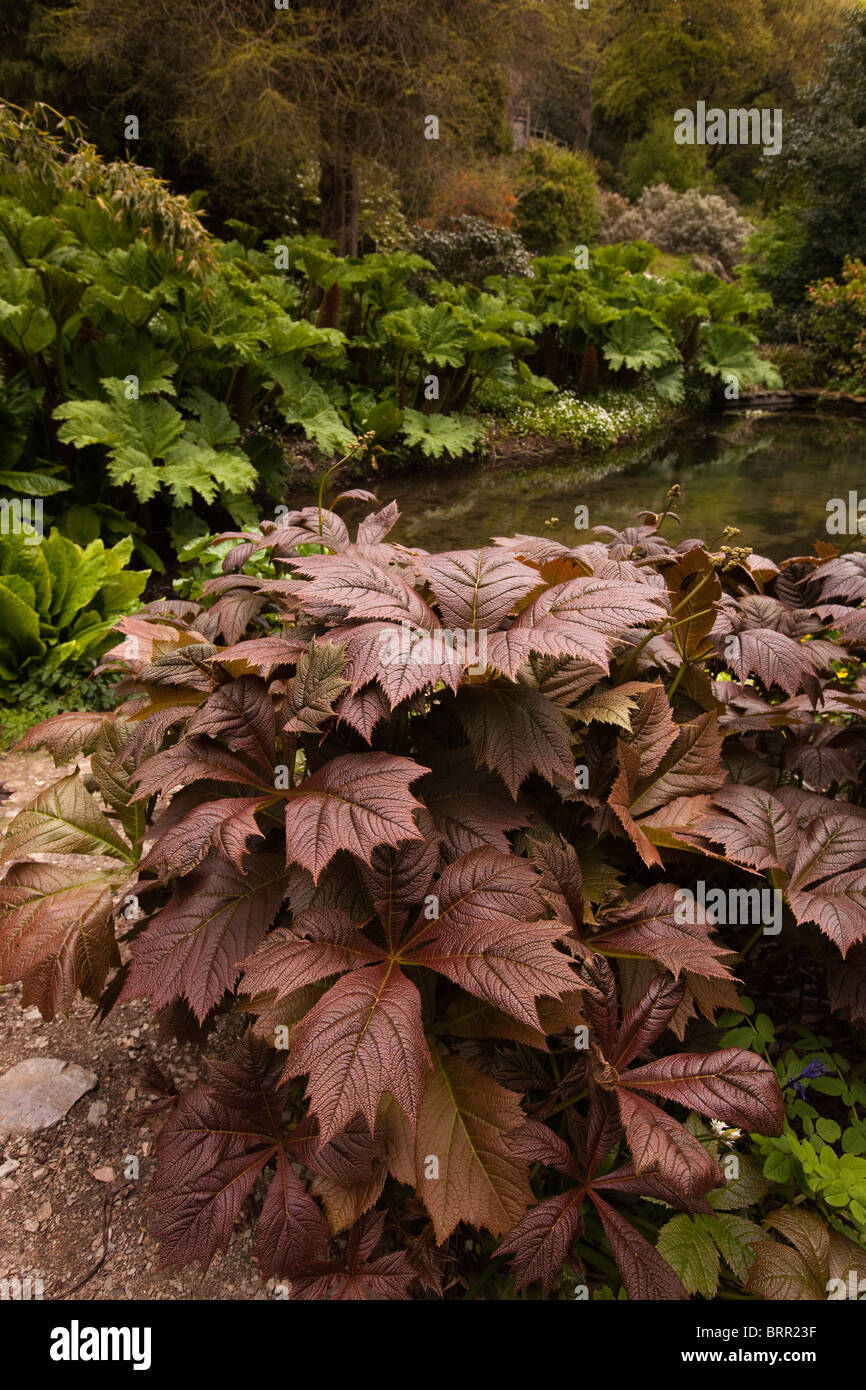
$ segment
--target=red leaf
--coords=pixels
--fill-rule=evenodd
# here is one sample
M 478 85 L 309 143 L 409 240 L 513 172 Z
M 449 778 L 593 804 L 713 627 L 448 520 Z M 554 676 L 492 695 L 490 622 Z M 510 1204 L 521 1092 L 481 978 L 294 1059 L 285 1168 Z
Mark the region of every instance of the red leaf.
M 594 578 L 577 578 L 549 589 L 521 613 L 507 632 L 490 634 L 488 638 L 489 663 L 513 679 L 532 652 L 558 657 L 567 656 L 607 668 L 613 647 L 633 630 L 653 625 L 665 616 L 667 609 L 664 595 L 648 586 L 634 583 L 615 583 Z
M 454 629 L 495 630 L 518 602 L 539 588 L 539 574 L 496 547 L 475 550 L 455 551 L 436 555 L 421 562 L 420 569 L 431 585 L 444 623 Z
M 701 1196 L 724 1185 L 724 1176 L 721 1169 L 705 1148 L 684 1126 L 653 1104 L 621 1087 L 616 1094 L 636 1172 L 640 1174 L 648 1170 L 657 1170 L 662 1179 L 672 1188 L 686 1197 Z
M 282 1148 L 277 1155 L 277 1169 L 268 1189 L 258 1221 L 254 1251 L 264 1279 L 274 1276 L 291 1276 L 311 1261 L 324 1259 L 328 1251 L 328 1230 L 320 1210 L 292 1168 Z
M 423 839 L 413 819 L 413 811 L 422 804 L 409 792 L 410 785 L 429 770 L 408 759 L 379 752 L 335 757 L 288 796 L 286 808 L 286 835 L 287 863 L 301 863 L 316 880 L 334 855 L 343 848 L 369 863 L 375 847 L 384 844 L 396 846 L 407 840 Z
M 634 1087 L 682 1104 L 712 1118 L 720 1118 L 729 1124 L 773 1136 L 781 1134 L 784 1120 L 784 1104 L 775 1073 L 768 1063 L 757 1054 L 736 1048 L 728 1048 L 708 1054 L 678 1054 L 662 1058 L 630 1071 L 620 1077 L 619 1087 Z
M 583 1202 L 583 1190 L 573 1188 L 557 1196 L 545 1199 L 529 1210 L 506 1235 L 496 1251 L 497 1255 L 513 1255 L 512 1267 L 516 1275 L 515 1287 L 519 1289 L 537 1280 L 541 1282 L 543 1294 L 548 1295 L 561 1276 L 572 1242 L 582 1229 L 581 1211 Z
M 464 687 L 458 696 L 457 710 L 477 760 L 499 773 L 515 798 L 523 782 L 534 769 L 551 782 L 557 777 L 571 781 L 574 774 L 574 764 L 567 721 L 561 710 L 543 695 L 527 686 L 498 681 L 475 687 Z
M 243 862 L 250 836 L 263 836 L 255 819 L 255 812 L 267 804 L 266 797 L 252 798 L 222 798 L 205 802 L 195 807 L 180 820 L 160 833 L 141 866 L 142 870 L 151 869 L 161 874 L 180 877 L 189 873 L 215 848 L 225 861 L 243 871 Z
M 568 957 L 557 950 L 554 943 L 563 936 L 562 924 L 544 922 L 516 923 L 511 921 L 455 923 L 453 916 L 436 924 L 433 938 L 412 959 L 443 974 L 466 990 L 527 1025 L 544 1031 L 534 1002 L 541 994 L 556 997 L 575 988 L 577 981 Z
M 653 1247 L 626 1220 L 595 1193 L 590 1193 L 600 1217 L 630 1300 L 685 1300 L 688 1296 L 679 1278 Z
M 730 971 L 723 958 L 734 954 L 713 941 L 708 925 L 681 923 L 676 920 L 678 890 L 672 884 L 658 884 L 640 894 L 627 905 L 606 911 L 600 921 L 601 931 L 591 937 L 592 948 L 612 957 L 644 957 L 658 961 L 677 978 L 683 970 L 711 977 L 729 978 Z
M 415 986 L 390 962 L 354 971 L 342 977 L 309 1012 L 297 1027 L 286 1070 L 286 1077 L 309 1073 L 308 1093 L 311 1109 L 318 1119 L 323 1144 L 344 1130 L 360 1110 L 373 1131 L 379 1105 L 386 1092 L 393 1095 L 414 1128 L 423 1093 L 427 1068 L 432 1064 L 421 1023 L 421 999 Z
M 295 915 L 291 928 L 280 928 L 269 933 L 255 952 L 240 963 L 243 970 L 242 992 L 252 996 L 275 992 L 275 1002 L 308 985 L 382 958 L 382 952 L 364 937 L 349 917 L 338 909 L 309 908 Z
M 265 770 L 266 776 L 271 777 L 274 762 L 276 733 L 274 713 L 267 687 L 259 677 L 245 676 L 217 688 L 193 715 L 187 727 L 187 736 L 203 735 L 224 741 L 235 752 L 244 753 Z
M 286 891 L 286 874 L 277 855 L 250 856 L 244 874 L 213 858 L 185 878 L 164 909 L 158 912 L 132 946 L 132 970 L 120 997 L 122 1001 L 149 995 L 155 1010 L 179 997 L 186 998 L 200 1022 L 236 981 L 239 973 L 238 963 L 258 945 L 277 913 Z

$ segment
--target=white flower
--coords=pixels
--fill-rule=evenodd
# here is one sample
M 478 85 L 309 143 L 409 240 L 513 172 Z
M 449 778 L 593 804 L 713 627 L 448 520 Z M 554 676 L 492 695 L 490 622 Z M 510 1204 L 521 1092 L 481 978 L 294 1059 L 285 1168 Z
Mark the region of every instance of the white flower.
M 733 1142 L 742 1137 L 742 1130 L 728 1127 L 725 1122 L 713 1118 L 710 1122 L 712 1128 L 719 1137 L 724 1140 L 729 1142 Z

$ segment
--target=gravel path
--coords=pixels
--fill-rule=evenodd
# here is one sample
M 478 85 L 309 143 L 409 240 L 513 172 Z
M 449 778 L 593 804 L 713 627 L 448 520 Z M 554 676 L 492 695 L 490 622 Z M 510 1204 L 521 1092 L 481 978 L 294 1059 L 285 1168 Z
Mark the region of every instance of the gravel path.
M 35 1136 L 0 1138 L 0 1279 L 41 1280 L 44 1299 L 267 1299 L 273 1284 L 262 1286 L 250 1253 L 253 1230 L 242 1214 L 226 1257 L 217 1256 L 205 1277 L 196 1264 L 181 1271 L 160 1269 L 147 1198 L 155 1138 L 164 1120 L 164 1110 L 147 1114 L 161 1099 L 148 1075 L 153 1062 L 183 1090 L 203 1075 L 205 1059 L 192 1047 L 159 1046 L 145 1002 L 118 1005 L 103 1024 L 97 1028 L 93 1004 L 80 1000 L 71 1016 L 45 1023 L 35 1008 L 22 1009 L 20 985 L 0 986 L 0 1074 L 25 1057 L 55 1057 L 82 1065 L 98 1074 L 98 1086 L 80 1099 L 57 1125 Z M 41 789 L 72 769 L 55 769 L 49 756 L 11 753 L 0 759 L 0 784 L 11 794 L 0 800 L 0 829 Z M 225 1018 L 210 1037 L 215 1055 L 238 1022 Z

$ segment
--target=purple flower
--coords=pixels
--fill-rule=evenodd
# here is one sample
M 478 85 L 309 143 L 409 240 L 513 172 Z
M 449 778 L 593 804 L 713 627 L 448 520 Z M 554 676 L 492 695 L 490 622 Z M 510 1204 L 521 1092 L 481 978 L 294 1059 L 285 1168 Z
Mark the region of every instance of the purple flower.
M 830 1069 L 819 1060 L 815 1059 L 807 1065 L 807 1066 L 801 1073 L 801 1078 L 814 1079 L 820 1077 L 829 1073 Z
M 791 1085 L 795 1092 L 801 1099 L 805 1099 L 805 1089 L 802 1083 L 804 1079 L 815 1079 L 829 1073 L 830 1069 L 823 1063 L 817 1059 L 813 1059 L 801 1072 L 799 1076 L 791 1077 L 783 1084 L 783 1088 Z

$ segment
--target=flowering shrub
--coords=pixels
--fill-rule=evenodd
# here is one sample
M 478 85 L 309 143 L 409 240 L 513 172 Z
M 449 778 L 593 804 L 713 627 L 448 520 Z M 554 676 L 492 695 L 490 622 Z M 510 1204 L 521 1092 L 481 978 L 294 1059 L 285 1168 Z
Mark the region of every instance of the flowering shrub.
M 431 200 L 429 219 L 430 225 L 435 226 L 466 217 L 477 218 L 503 228 L 513 227 L 517 198 L 507 171 L 501 165 L 492 164 L 472 169 L 451 170 L 443 175 Z
M 505 417 L 510 432 L 519 437 L 535 436 L 546 437 L 592 448 L 608 448 L 628 437 L 643 435 L 664 422 L 666 412 L 664 404 L 651 389 L 643 388 L 627 393 L 608 392 L 595 399 L 582 398 L 570 391 L 563 391 L 535 402 L 523 402 L 510 405 Z
M 742 256 L 747 241 L 755 228 L 723 198 L 694 189 L 678 192 L 663 183 L 645 188 L 633 205 L 616 194 L 603 194 L 601 239 L 605 242 L 644 240 L 669 253 L 697 255 L 710 258 L 725 272 L 730 273 Z
M 664 539 L 666 514 L 572 547 L 527 535 L 434 556 L 390 542 L 395 503 L 364 518 L 353 539 L 333 504 L 238 534 L 203 602 L 166 600 L 119 624 L 125 638 L 106 661 L 126 677 L 125 703 L 111 716 L 65 714 L 30 732 L 23 746 L 49 748 L 59 763 L 89 755 L 99 801 L 75 772 L 43 790 L 12 823 L 2 845 L 1 970 L 48 1019 L 82 992 L 108 1010 L 118 1000 L 147 997 L 163 1027 L 190 1036 L 230 1011 L 250 1024 L 227 1058 L 212 1061 L 208 1083 L 180 1096 L 159 1135 L 154 1200 L 165 1264 L 208 1263 L 226 1245 L 247 1198 L 258 1213 L 255 1254 L 263 1275 L 289 1279 L 294 1299 L 438 1296 L 491 1277 L 545 1296 L 572 1297 L 575 1273 L 602 1298 L 618 1278 L 630 1299 L 687 1297 L 678 1265 L 688 1230 L 648 1240 L 673 1209 L 687 1216 L 750 1210 L 757 1188 L 725 1158 L 733 1130 L 779 1139 L 788 1131 L 780 1079 L 761 1051 L 711 1034 L 716 1011 L 744 1012 L 735 973 L 747 958 L 754 922 L 706 905 L 774 896 L 773 924 L 827 962 L 834 1006 L 863 1019 L 866 863 L 863 809 L 866 555 L 833 549 L 779 566 L 742 548 Z M 740 1285 L 761 1245 L 757 1293 L 786 1269 L 784 1251 L 752 1222 L 720 1219 L 712 1228 Z M 856 1268 L 862 1254 L 838 1228 L 828 1234 Z M 245 573 L 266 556 L 279 577 Z M 690 1043 L 690 1024 L 700 1013 L 708 1026 Z M 603 1252 L 604 1276 L 581 1252 Z

